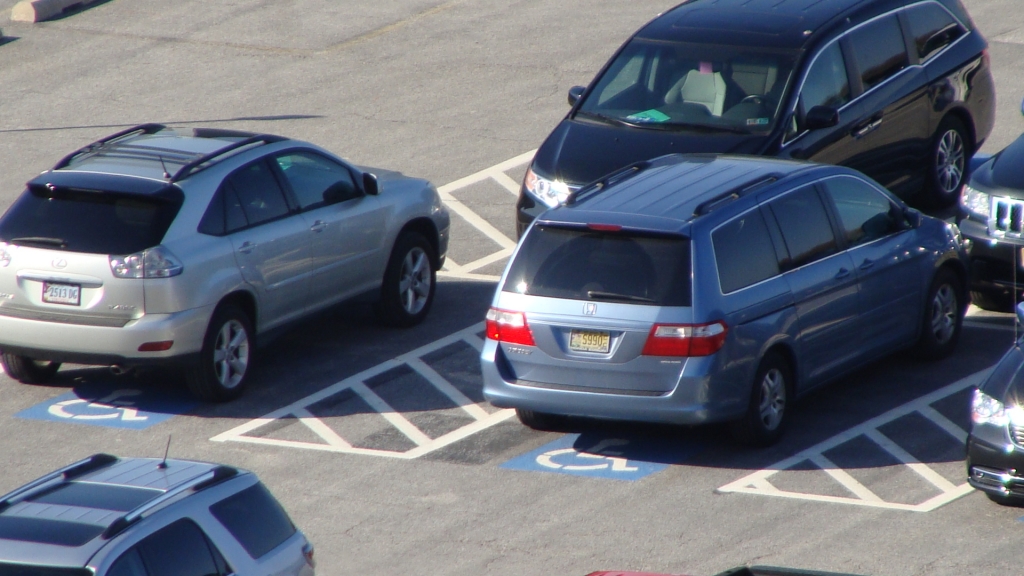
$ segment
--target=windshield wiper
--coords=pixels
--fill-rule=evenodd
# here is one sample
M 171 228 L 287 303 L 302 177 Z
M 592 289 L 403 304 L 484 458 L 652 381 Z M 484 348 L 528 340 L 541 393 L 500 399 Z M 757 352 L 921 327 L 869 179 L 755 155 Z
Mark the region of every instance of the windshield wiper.
M 620 118 L 606 115 L 594 112 L 586 111 L 581 110 L 577 112 L 577 116 L 583 116 L 589 118 L 598 119 L 610 124 L 618 125 L 637 128 L 647 127 L 653 125 L 650 123 L 636 123 L 627 121 Z
M 678 122 L 664 122 L 656 125 L 668 129 L 689 129 L 707 131 L 721 131 L 740 134 L 750 134 L 750 131 L 734 126 L 710 124 Z
M 50 237 L 17 237 L 9 240 L 8 242 L 14 244 L 40 244 L 50 246 L 55 246 L 61 248 L 67 247 L 67 241 L 63 239 Z
M 587 293 L 588 298 L 593 299 L 618 300 L 651 303 L 655 303 L 655 300 L 650 298 L 604 291 L 589 290 Z

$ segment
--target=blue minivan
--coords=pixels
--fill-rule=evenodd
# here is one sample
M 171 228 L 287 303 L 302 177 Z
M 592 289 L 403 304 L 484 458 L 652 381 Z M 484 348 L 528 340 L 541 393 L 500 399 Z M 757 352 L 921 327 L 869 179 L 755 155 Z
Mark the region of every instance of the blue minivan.
M 566 416 L 690 424 L 730 421 L 737 439 L 752 445 L 769 445 L 780 439 L 796 396 L 895 350 L 914 347 L 924 357 L 941 358 L 954 351 L 966 306 L 966 259 L 958 227 L 915 211 L 864 174 L 837 166 L 751 156 L 669 155 L 629 166 L 570 195 L 565 205 L 543 213 L 526 231 L 504 273 L 487 315 L 487 338 L 482 352 L 483 394 L 494 406 L 515 408 L 524 425 L 544 429 Z

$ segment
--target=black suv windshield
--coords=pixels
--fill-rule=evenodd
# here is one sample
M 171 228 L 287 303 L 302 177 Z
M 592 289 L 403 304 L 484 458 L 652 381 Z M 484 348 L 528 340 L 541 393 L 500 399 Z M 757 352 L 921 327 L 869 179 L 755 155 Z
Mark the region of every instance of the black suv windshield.
M 582 117 L 652 129 L 690 129 L 765 134 L 773 128 L 779 114 L 781 100 L 792 73 L 796 52 L 756 48 L 633 39 L 615 58 L 577 112 Z
M 52 190 L 42 186 L 32 186 L 17 200 L 0 220 L 0 242 L 85 253 L 116 255 L 130 254 L 159 245 L 182 204 L 183 198 L 153 197 L 136 194 L 120 194 L 59 188 Z
M 666 306 L 689 306 L 691 302 L 690 275 L 690 241 L 683 237 L 596 231 L 585 228 L 567 228 L 538 225 L 525 237 L 504 283 L 503 291 L 549 297 Z

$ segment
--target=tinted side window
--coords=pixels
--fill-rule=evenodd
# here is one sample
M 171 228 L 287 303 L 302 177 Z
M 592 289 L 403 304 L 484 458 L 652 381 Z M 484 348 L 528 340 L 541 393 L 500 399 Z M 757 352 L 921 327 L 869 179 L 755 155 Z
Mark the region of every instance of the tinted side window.
M 284 174 L 295 194 L 302 210 L 312 209 L 333 203 L 347 200 L 357 197 L 359 193 L 349 171 L 344 167 L 319 155 L 304 152 L 285 154 L 274 159 Z
M 292 536 L 296 530 L 283 508 L 271 494 L 260 482 L 211 506 L 210 510 L 220 523 L 225 526 L 246 550 L 249 555 L 256 560 Z
M 823 50 L 817 57 L 809 70 L 802 88 L 801 101 L 805 113 L 815 106 L 826 106 L 836 108 L 843 106 L 850 100 L 850 89 L 845 61 L 838 43 L 833 43 Z
M 228 182 L 234 189 L 249 224 L 256 225 L 286 215 L 289 211 L 283 192 L 269 168 L 264 162 L 257 162 L 241 169 L 230 176 Z
M 771 202 L 770 206 L 779 226 L 791 258 L 790 267 L 794 268 L 837 252 L 837 244 L 824 207 L 819 196 L 813 186 L 807 186 Z
M 863 181 L 849 177 L 829 178 L 822 183 L 834 203 L 847 240 L 851 246 L 866 243 L 885 236 L 900 229 L 896 206 L 886 196 Z
M 949 13 L 937 5 L 929 3 L 915 6 L 907 10 L 906 14 L 910 25 L 910 32 L 922 63 L 966 33 Z
M 884 81 L 909 65 L 909 61 L 901 29 L 897 17 L 892 15 L 871 22 L 851 32 L 849 36 L 860 72 L 864 90 L 868 90 Z
M 150 576 L 207 576 L 221 574 L 206 537 L 198 526 L 189 520 L 179 520 L 148 537 L 139 544 L 138 548 Z
M 716 229 L 712 234 L 712 238 L 722 293 L 729 293 L 751 285 L 779 274 L 779 268 L 775 251 L 762 215 L 757 209 L 743 215 Z
M 105 576 L 147 576 L 147 572 L 140 556 L 136 548 L 132 548 L 117 559 L 110 569 L 106 572 Z
M 248 226 L 248 222 L 238 197 L 230 183 L 225 183 L 212 200 L 198 227 L 200 233 L 219 236 L 237 231 Z

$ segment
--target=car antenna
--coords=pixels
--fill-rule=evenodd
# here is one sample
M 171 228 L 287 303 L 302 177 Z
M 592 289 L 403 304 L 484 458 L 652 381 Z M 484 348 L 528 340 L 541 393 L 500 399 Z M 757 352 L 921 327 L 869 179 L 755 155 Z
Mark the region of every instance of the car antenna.
M 168 441 L 165 450 L 165 454 L 163 460 L 158 464 L 158 468 L 162 469 L 166 469 L 168 467 L 167 462 L 167 458 L 169 453 L 169 449 L 171 442 L 172 436 L 170 433 L 168 436 Z
M 163 177 L 170 180 L 171 176 L 168 171 L 162 155 L 159 156 L 159 157 L 163 170 Z

